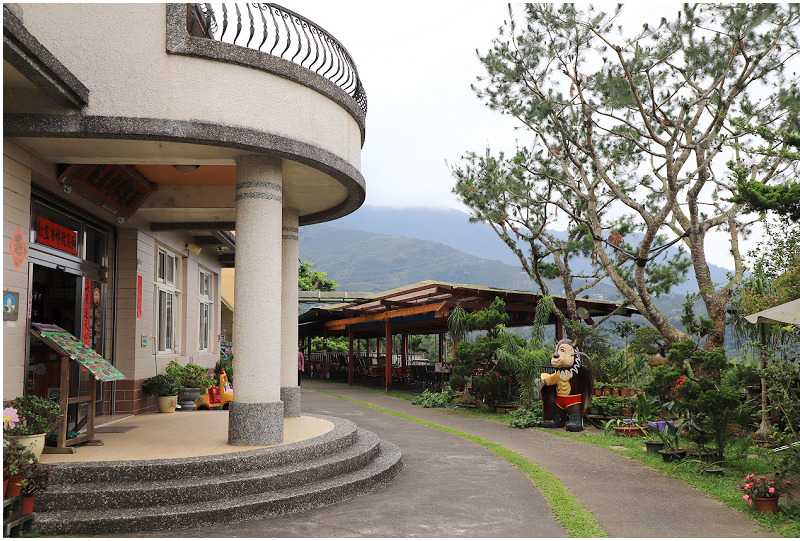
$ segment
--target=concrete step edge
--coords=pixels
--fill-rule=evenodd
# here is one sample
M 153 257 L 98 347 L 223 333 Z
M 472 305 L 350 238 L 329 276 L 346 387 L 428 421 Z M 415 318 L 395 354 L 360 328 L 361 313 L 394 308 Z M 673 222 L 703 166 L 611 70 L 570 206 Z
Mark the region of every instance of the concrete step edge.
M 67 511 L 37 513 L 37 526 L 46 534 L 91 533 L 126 531 L 148 531 L 196 527 L 290 513 L 331 504 L 365 493 L 381 486 L 396 476 L 402 469 L 402 454 L 398 446 L 382 440 L 379 445 L 380 451 L 373 461 L 364 468 L 339 476 L 300 486 L 290 487 L 269 493 L 252 495 L 224 500 L 133 509 L 115 510 L 93 510 L 78 513 Z
M 377 456 L 380 441 L 377 435 L 359 428 L 356 442 L 351 446 L 322 457 L 316 457 L 310 460 L 273 467 L 213 476 L 163 480 L 142 480 L 134 482 L 98 483 L 84 483 L 53 487 L 37 496 L 35 511 L 40 512 L 68 510 L 115 509 L 156 506 L 164 502 L 175 504 L 207 501 L 272 491 L 291 486 L 318 481 L 364 467 Z

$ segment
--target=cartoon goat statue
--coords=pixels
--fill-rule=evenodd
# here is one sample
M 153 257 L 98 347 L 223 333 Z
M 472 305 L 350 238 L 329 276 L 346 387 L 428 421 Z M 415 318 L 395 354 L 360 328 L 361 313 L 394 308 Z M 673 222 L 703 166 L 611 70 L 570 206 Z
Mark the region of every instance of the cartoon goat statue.
M 552 366 L 556 369 L 553 374 L 541 373 L 541 379 L 543 383 L 541 390 L 541 397 L 543 405 L 543 420 L 540 425 L 543 428 L 563 428 L 567 420 L 566 430 L 572 432 L 579 432 L 584 430 L 583 421 L 583 415 L 591 400 L 593 389 L 593 378 L 590 361 L 587 355 L 577 350 L 570 339 L 562 339 L 557 343 L 555 352 L 551 360 Z M 581 361 L 581 355 L 585 360 Z

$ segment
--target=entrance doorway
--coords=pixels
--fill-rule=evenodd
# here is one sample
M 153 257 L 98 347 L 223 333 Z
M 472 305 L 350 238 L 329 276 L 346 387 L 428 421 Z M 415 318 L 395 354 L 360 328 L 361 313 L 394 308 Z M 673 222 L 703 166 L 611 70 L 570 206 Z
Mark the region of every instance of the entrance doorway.
M 103 356 L 103 323 L 101 302 L 105 300 L 105 284 L 86 278 L 67 269 L 52 268 L 32 263 L 31 298 L 31 321 L 37 323 L 54 324 L 75 336 L 83 339 L 94 349 Z M 30 337 L 26 384 L 26 393 L 57 401 L 61 398 L 61 357 L 34 336 Z M 111 413 L 111 383 L 98 382 L 87 370 L 74 361 L 71 365 L 69 397 L 85 396 L 91 394 L 91 385 L 97 385 L 95 415 L 98 421 Z M 86 419 L 88 404 L 69 406 L 67 414 L 69 431 L 80 431 L 83 427 L 77 425 L 79 419 Z

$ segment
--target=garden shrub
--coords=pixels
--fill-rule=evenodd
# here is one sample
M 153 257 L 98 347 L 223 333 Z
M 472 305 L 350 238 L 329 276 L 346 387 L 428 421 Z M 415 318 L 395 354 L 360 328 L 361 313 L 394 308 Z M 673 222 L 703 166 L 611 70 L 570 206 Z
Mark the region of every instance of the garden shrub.
M 542 405 L 541 401 L 536 401 L 531 403 L 525 408 L 521 408 L 510 413 L 515 419 L 509 423 L 510 427 L 518 428 L 522 429 L 530 427 L 538 427 L 543 417 Z
M 416 397 L 412 400 L 412 404 L 421 406 L 425 408 L 444 408 L 449 404 L 454 394 L 454 392 L 450 386 L 446 386 L 441 393 L 432 393 L 426 389 L 421 396 Z

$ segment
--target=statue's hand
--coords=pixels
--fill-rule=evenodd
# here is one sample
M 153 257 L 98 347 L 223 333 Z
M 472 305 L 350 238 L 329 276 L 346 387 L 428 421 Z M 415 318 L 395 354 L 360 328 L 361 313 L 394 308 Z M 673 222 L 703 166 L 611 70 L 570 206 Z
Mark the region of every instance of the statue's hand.
M 545 383 L 550 375 L 551 374 L 545 373 L 541 373 L 541 381 Z

